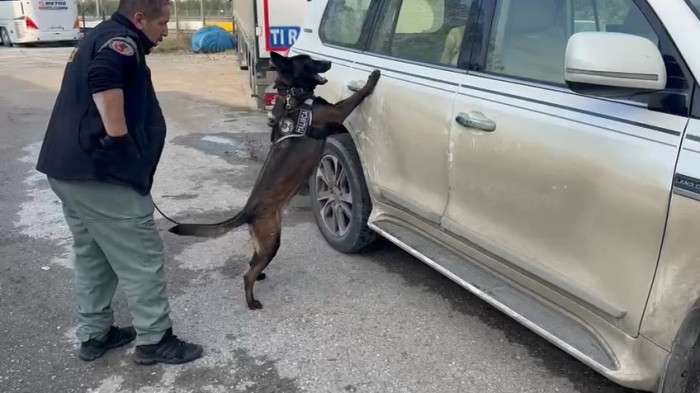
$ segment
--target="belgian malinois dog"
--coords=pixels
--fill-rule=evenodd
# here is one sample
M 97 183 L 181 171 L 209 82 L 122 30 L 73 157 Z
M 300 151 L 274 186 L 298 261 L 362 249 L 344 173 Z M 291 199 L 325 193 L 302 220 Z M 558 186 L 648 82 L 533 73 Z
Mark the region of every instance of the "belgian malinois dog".
M 254 282 L 265 278 L 263 271 L 275 256 L 280 246 L 282 213 L 285 207 L 318 166 L 324 150 L 325 140 L 329 135 L 343 131 L 343 122 L 362 101 L 372 93 L 380 77 L 380 71 L 372 72 L 365 85 L 350 97 L 333 105 L 314 95 L 314 89 L 328 81 L 320 75 L 331 68 L 331 62 L 314 60 L 308 56 L 302 55 L 287 58 L 272 52 L 272 63 L 277 72 L 275 87 L 278 92 L 277 100 L 272 112 L 271 125 L 272 129 L 271 138 L 273 143 L 245 207 L 231 219 L 215 224 L 181 224 L 171 228 L 170 232 L 184 236 L 211 237 L 220 236 L 237 227 L 248 224 L 254 247 L 254 254 L 250 262 L 250 268 L 244 277 L 244 286 L 247 305 L 251 310 L 262 309 L 262 305 L 254 296 Z

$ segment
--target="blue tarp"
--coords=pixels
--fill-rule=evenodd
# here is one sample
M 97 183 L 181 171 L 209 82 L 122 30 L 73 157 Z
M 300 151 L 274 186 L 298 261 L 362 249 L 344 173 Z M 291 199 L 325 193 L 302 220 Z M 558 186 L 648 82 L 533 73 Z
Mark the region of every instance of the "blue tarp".
M 196 32 L 192 38 L 192 50 L 196 53 L 215 53 L 236 48 L 236 42 L 232 34 L 217 26 L 208 26 L 200 29 Z

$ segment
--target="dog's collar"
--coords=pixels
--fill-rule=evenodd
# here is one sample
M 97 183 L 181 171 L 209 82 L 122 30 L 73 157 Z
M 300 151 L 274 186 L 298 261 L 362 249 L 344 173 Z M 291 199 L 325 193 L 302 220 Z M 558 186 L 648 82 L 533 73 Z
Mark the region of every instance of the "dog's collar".
M 287 111 L 292 110 L 299 106 L 302 103 L 308 100 L 313 98 L 313 90 L 311 89 L 296 87 L 289 88 L 278 88 L 278 96 L 285 100 L 285 106 Z
M 307 95 L 313 94 L 313 90 L 308 89 L 306 88 L 296 87 L 293 87 L 289 88 L 278 88 L 278 92 L 282 95 L 288 96 L 299 97 Z

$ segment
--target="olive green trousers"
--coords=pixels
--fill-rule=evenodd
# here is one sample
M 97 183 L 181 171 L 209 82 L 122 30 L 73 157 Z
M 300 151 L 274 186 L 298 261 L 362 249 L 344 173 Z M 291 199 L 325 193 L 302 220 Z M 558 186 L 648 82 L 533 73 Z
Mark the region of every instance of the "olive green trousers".
M 169 303 L 166 294 L 166 284 L 164 274 L 163 244 L 153 219 L 153 204 L 150 196 L 144 196 L 129 187 L 99 182 L 85 181 L 62 181 L 49 178 L 51 188 L 61 200 L 66 221 L 73 235 L 75 259 L 74 263 L 75 277 L 75 288 L 78 306 L 79 323 L 77 335 L 81 342 L 104 338 L 114 322 L 112 306 L 112 301 L 117 285 L 121 284 L 127 295 L 129 308 L 137 334 L 136 345 L 157 344 L 171 325 Z

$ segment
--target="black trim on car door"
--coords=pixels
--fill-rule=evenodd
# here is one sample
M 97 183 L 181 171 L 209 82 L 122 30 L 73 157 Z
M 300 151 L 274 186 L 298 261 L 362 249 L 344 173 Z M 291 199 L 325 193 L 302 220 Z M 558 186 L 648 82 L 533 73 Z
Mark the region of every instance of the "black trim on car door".
M 647 20 L 655 31 L 659 39 L 659 48 L 665 62 L 668 76 L 667 88 L 662 92 L 650 95 L 650 105 L 649 109 L 682 116 L 689 116 L 692 102 L 695 81 L 681 54 L 666 29 L 661 22 L 656 14 L 646 0 L 632 0 L 642 12 Z
M 471 68 L 474 53 L 480 51 L 485 45 L 484 38 L 483 25 L 488 20 L 487 15 L 483 11 L 484 0 L 474 0 L 471 5 L 466 27 L 464 39 L 463 39 L 458 62 L 458 67 L 467 70 Z
M 467 69 L 473 71 L 482 71 L 486 63 L 486 59 L 496 6 L 496 0 L 479 0 L 479 16 L 474 20 L 474 24 L 471 26 L 472 30 L 474 44 L 469 52 L 469 59 L 466 65 Z M 460 57 L 460 61 L 464 60 Z
M 694 92 L 692 104 L 691 116 L 697 119 L 700 119 L 700 85 L 696 84 L 694 90 Z
M 696 14 L 699 19 L 700 17 L 700 10 L 693 5 L 691 3 L 689 0 L 685 0 L 685 1 L 690 9 Z
M 363 27 L 359 42 L 361 47 L 357 48 L 365 52 L 366 51 L 376 28 L 377 23 L 381 14 L 381 12 L 385 7 L 386 0 L 375 0 L 371 5 L 368 11 L 368 16 Z

